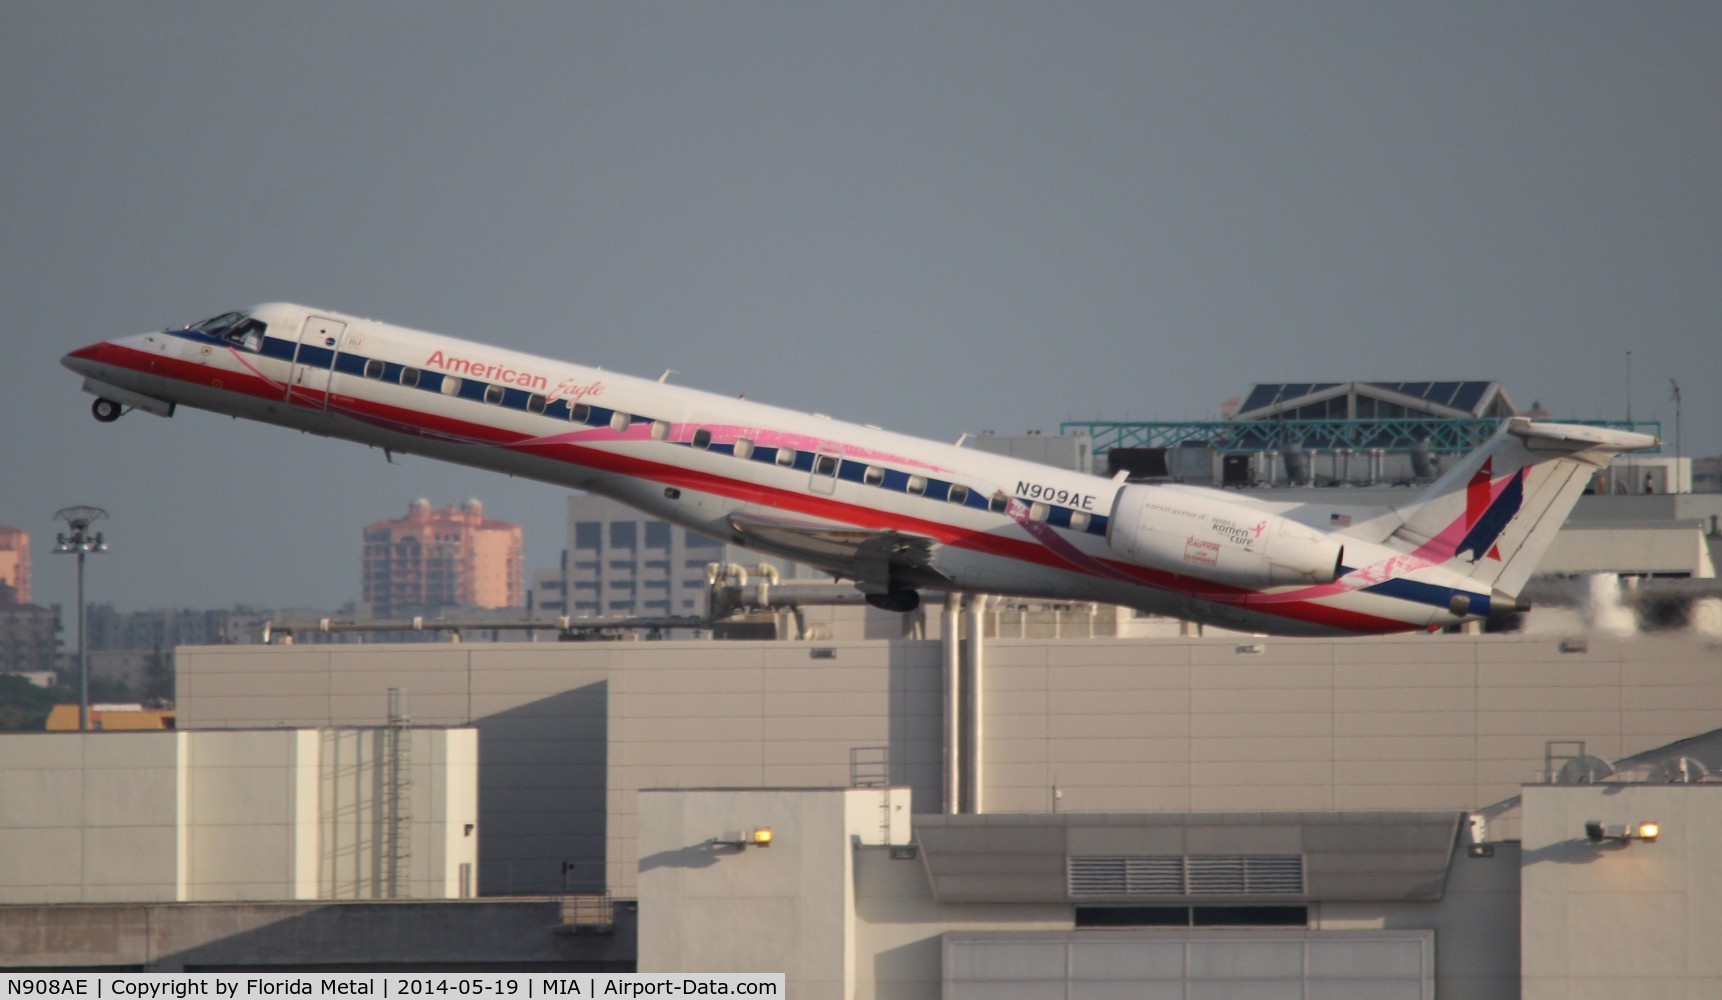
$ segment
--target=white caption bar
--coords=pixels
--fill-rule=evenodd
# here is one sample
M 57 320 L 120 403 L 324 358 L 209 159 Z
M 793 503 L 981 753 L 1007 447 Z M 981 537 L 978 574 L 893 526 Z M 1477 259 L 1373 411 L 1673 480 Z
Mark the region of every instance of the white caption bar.
M 367 997 L 382 1000 L 447 1000 L 458 997 L 498 1000 L 539 1000 L 574 997 L 783 997 L 785 977 L 782 973 L 713 973 L 709 974 L 621 973 L 455 974 L 169 973 L 101 974 L 61 973 L 30 974 L 6 973 L 4 991 L 0 999 L 59 1000 L 184 1000 L 194 997 L 228 1000 L 285 1000 L 296 997 Z

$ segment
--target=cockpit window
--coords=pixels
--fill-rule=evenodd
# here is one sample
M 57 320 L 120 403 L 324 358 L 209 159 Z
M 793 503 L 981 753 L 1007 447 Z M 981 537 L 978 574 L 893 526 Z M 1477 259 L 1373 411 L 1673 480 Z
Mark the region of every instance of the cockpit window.
M 246 319 L 245 314 L 238 312 L 227 312 L 203 321 L 189 325 L 187 328 L 218 336 L 224 334 L 226 330 Z
M 216 336 L 233 345 L 255 351 L 261 348 L 266 329 L 265 324 L 240 312 L 229 312 L 192 325 L 187 329 L 193 329 L 212 336 Z

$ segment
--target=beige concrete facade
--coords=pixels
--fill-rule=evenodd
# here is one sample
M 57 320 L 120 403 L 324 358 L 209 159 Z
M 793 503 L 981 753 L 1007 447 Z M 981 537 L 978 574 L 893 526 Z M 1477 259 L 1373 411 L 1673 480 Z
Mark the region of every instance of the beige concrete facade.
M 1522 996 L 1527 1000 L 1633 997 L 1637 1000 L 1691 1000 L 1722 995 L 1722 881 L 1722 784 L 1606 784 L 1525 788 L 1522 884 Z M 1585 823 L 1598 820 L 1611 829 L 1652 819 L 1661 826 L 1656 842 L 1596 843 L 1586 837 Z
M 477 856 L 477 738 L 471 729 L 286 729 L 267 731 L 0 733 L 0 904 L 417 898 L 454 898 L 472 894 Z M 391 788 L 392 763 L 399 762 L 401 780 Z
M 1480 1000 L 1511 1000 L 1518 996 L 1517 850 L 1503 844 L 1491 858 L 1456 857 L 1449 838 L 1434 887 L 1387 886 L 1363 900 L 1338 885 L 1317 886 L 1293 900 L 1308 916 L 1292 926 L 1089 927 L 1077 916 L 1086 904 L 1064 889 L 1064 864 L 1100 831 L 1124 833 L 1135 851 L 1156 822 L 1128 816 L 954 817 L 957 826 L 990 830 L 997 852 L 929 861 L 925 816 L 915 819 L 915 849 L 905 849 L 905 831 L 880 832 L 880 804 L 901 789 L 660 789 L 641 792 L 640 971 L 783 971 L 790 996 L 870 1000 L 949 997 L 1028 998 L 1341 997 L 1428 1000 L 1438 995 Z M 1234 846 L 1255 851 L 1281 835 L 1272 826 L 1302 827 L 1302 837 L 1365 850 L 1392 842 L 1400 817 L 1332 814 L 1269 821 L 1264 817 L 1234 816 Z M 1013 872 L 1027 876 L 1050 859 L 1058 890 L 1043 893 L 1030 876 L 1020 879 L 1020 891 L 981 902 L 942 895 L 930 870 L 952 862 L 1007 885 Z M 718 843 L 763 822 L 773 827 L 772 848 L 737 848 Z M 1044 857 L 1027 841 L 1008 836 L 1022 826 L 1061 831 L 1057 845 Z M 1194 847 L 1199 854 L 1233 849 L 1215 838 Z M 1205 896 L 1157 903 L 1202 903 Z
M 1579 741 L 1587 753 L 1613 759 L 1722 726 L 1722 647 L 1698 635 L 1668 633 L 1623 639 L 1514 636 L 1430 636 L 1344 640 L 998 640 L 986 645 L 983 769 L 986 809 L 998 812 L 1204 812 L 1288 810 L 1474 810 L 1510 798 L 1549 767 L 1550 741 Z M 851 751 L 887 747 L 889 782 L 911 788 L 915 812 L 938 812 L 941 799 L 942 676 L 937 642 L 525 643 L 464 646 L 189 647 L 178 650 L 181 727 L 376 725 L 386 720 L 388 688 L 407 689 L 416 724 L 475 725 L 481 733 L 481 885 L 485 892 L 555 891 L 564 884 L 563 862 L 606 865 L 608 886 L 624 897 L 633 893 L 640 788 L 843 786 L 851 782 Z

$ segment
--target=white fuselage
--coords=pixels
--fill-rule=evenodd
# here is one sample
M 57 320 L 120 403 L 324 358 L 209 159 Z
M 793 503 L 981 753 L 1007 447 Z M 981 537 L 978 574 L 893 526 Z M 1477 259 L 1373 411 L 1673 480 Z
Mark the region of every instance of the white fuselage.
M 1346 577 L 1323 586 L 1237 587 L 1127 560 L 1108 542 L 1108 526 L 1123 483 L 773 406 L 512 352 L 508 350 L 301 306 L 271 304 L 247 312 L 253 326 L 226 336 L 190 329 L 121 337 L 73 352 L 63 363 L 84 376 L 89 392 L 133 407 L 190 406 L 604 494 L 694 530 L 816 565 L 876 590 L 918 587 L 1112 603 L 1239 628 L 1301 634 L 1393 632 L 1463 620 L 1442 607 L 1365 590 L 1365 580 Z M 871 538 L 924 540 L 927 558 L 894 562 L 855 548 Z M 1347 537 L 1344 560 L 1349 567 L 1380 565 L 1397 553 L 1367 538 Z M 1263 505 L 1262 516 L 1287 516 L 1290 510 Z

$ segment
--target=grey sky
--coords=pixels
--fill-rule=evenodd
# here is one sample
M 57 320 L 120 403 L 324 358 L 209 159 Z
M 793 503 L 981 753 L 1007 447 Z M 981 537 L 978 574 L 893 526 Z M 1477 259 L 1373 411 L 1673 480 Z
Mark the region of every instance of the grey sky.
M 562 491 L 411 458 L 391 468 L 379 452 L 195 412 L 97 425 L 59 355 L 81 344 L 274 299 L 299 301 L 647 376 L 675 367 L 680 382 L 949 440 L 964 431 L 1055 429 L 1062 419 L 1201 419 L 1256 380 L 1495 378 L 1522 408 L 1537 400 L 1560 416 L 1618 418 L 1631 411 L 1674 432 L 1668 378 L 1683 386 L 1685 452 L 1722 452 L 1722 5 L 1707 3 L 580 4 L 23 3 L 0 13 L 0 280 L 5 304 L 0 522 L 33 532 L 37 600 L 71 604 L 71 561 L 48 554 L 58 506 L 104 505 L 113 552 L 92 565 L 91 597 L 127 608 L 255 603 L 330 606 L 358 596 L 359 529 L 424 495 L 440 506 L 472 496 L 526 528 L 529 568 L 553 566 L 562 543 Z

